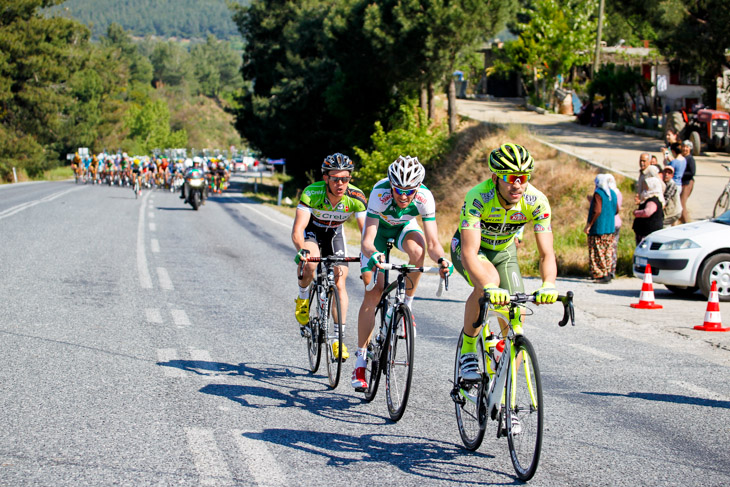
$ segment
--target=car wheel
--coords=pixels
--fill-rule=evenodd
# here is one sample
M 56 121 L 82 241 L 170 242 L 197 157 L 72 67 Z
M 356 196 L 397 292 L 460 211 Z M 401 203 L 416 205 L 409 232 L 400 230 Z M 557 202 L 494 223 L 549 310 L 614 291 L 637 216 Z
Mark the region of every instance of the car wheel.
M 690 297 L 698 290 L 698 286 L 692 286 L 686 287 L 670 285 L 665 285 L 666 288 L 673 293 L 681 297 Z
M 712 256 L 705 261 L 701 269 L 699 276 L 699 286 L 702 294 L 709 298 L 710 290 L 712 281 L 717 281 L 718 292 L 720 301 L 730 301 L 730 254 L 726 253 L 720 253 Z

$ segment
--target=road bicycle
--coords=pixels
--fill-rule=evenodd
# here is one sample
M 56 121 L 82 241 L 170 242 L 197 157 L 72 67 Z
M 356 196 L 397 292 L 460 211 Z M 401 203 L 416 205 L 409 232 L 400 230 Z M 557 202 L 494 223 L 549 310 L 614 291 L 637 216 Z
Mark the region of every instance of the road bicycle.
M 367 347 L 368 358 L 365 375 L 367 388 L 356 388 L 360 392 L 364 392 L 366 401 L 370 402 L 375 398 L 379 385 L 381 373 L 386 377 L 386 400 L 390 417 L 394 421 L 400 420 L 405 411 L 410 391 L 414 362 L 415 331 L 412 313 L 405 303 L 406 280 L 409 273 L 418 272 L 439 274 L 441 267 L 417 267 L 410 265 L 397 265 L 389 263 L 389 254 L 395 240 L 389 238 L 383 266 L 384 276 L 384 289 L 375 311 L 375 329 Z M 437 293 L 438 298 L 448 285 L 447 278 L 442 278 Z M 366 288 L 368 292 L 374 288 L 378 275 L 374 273 L 373 278 Z M 398 273 L 396 280 L 388 284 L 388 274 L 391 270 Z
M 135 200 L 136 199 L 138 198 L 141 191 L 139 178 L 135 174 L 134 179 L 134 183 L 133 188 L 135 196 Z
M 451 397 L 454 402 L 459 433 L 466 448 L 474 451 L 481 445 L 489 419 L 497 421 L 497 438 L 507 436 L 511 460 L 520 480 L 527 481 L 533 477 L 537 468 L 541 452 L 544 417 L 543 408 L 542 384 L 536 354 L 531 343 L 520 331 L 515 332 L 512 322 L 519 322 L 518 308 L 524 308 L 524 303 L 535 303 L 535 295 L 520 293 L 510 296 L 509 311 L 509 326 L 505 327 L 506 333 L 490 331 L 490 323 L 497 322 L 498 313 L 489 302 L 489 295 L 486 291 L 479 300 L 480 312 L 474 327 L 483 326 L 477 345 L 481 377 L 476 383 L 462 380 L 459 361 L 463 338 L 462 333 L 457 345 L 454 369 L 454 380 Z M 569 291 L 557 300 L 564 305 L 564 314 L 558 325 L 565 326 L 569 320 L 574 327 L 573 292 Z
M 729 179 L 726 185 L 716 202 L 713 211 L 713 218 L 717 217 L 729 209 L 730 205 L 730 181 Z M 722 165 L 726 170 L 730 171 L 730 165 L 722 164 Z
M 313 284 L 310 288 L 309 299 L 309 322 L 301 328 L 302 335 L 306 340 L 307 351 L 311 372 L 315 374 L 319 367 L 323 348 L 326 350 L 325 354 L 329 383 L 332 389 L 336 388 L 339 382 L 341 374 L 343 342 L 343 331 L 339 292 L 335 284 L 334 268 L 336 264 L 350 262 L 359 262 L 359 257 L 343 257 L 330 256 L 326 257 L 309 257 L 301 262 L 299 268 L 299 279 L 302 278 L 305 262 L 311 262 L 318 263 L 316 276 Z M 334 355 L 333 346 L 337 342 L 338 354 Z M 336 321 L 341 324 L 335 327 Z M 305 250 L 305 256 L 309 252 Z

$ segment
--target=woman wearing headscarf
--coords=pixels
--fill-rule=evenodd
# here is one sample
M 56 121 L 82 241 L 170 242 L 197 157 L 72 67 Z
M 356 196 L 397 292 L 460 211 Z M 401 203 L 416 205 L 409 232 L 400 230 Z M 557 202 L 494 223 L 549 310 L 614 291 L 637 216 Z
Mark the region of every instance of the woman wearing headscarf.
M 655 231 L 662 229 L 664 216 L 663 210 L 664 202 L 662 183 L 657 177 L 649 177 L 644 180 L 644 190 L 637 196 L 636 201 L 639 206 L 634 212 L 635 219 L 632 227 L 636 235 L 636 244 L 638 245 L 643 238 Z
M 599 174 L 595 179 L 595 189 L 591 201 L 586 225 L 584 231 L 588 236 L 589 260 L 590 271 L 592 276 L 597 282 L 606 283 L 612 281 L 611 268 L 614 236 L 615 230 L 615 218 L 618 200 L 616 193 L 609 186 L 607 174 Z
M 617 207 L 615 217 L 614 216 L 615 228 L 614 237 L 612 250 L 611 271 L 610 273 L 612 278 L 615 277 L 616 268 L 617 266 L 618 248 L 620 229 L 622 225 L 622 220 L 620 216 L 620 210 L 622 206 L 622 194 L 617 187 L 616 181 L 613 175 L 609 173 L 610 174 L 606 174 L 606 179 L 608 183 L 608 187 L 616 194 L 617 200 Z

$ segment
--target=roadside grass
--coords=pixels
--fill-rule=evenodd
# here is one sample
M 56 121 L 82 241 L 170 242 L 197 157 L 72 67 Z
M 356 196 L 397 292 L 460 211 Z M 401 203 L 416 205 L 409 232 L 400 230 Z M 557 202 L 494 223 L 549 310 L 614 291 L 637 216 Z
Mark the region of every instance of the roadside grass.
M 44 171 L 42 176 L 35 178 L 29 177 L 24 169 L 17 169 L 16 171 L 18 182 L 41 181 L 60 181 L 74 178 L 73 172 L 70 166 L 61 166 Z M 12 184 L 12 181 L 4 181 L 0 178 L 0 184 Z

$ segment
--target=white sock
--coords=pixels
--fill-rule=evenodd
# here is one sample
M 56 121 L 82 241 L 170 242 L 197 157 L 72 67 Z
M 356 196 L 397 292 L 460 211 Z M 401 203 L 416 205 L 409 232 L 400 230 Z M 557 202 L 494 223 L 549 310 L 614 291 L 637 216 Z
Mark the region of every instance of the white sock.
M 303 287 L 299 286 L 299 298 L 302 299 L 309 299 L 309 286 Z
M 405 303 L 412 312 L 412 305 L 414 298 L 414 296 L 410 296 L 406 295 L 404 301 Z
M 343 324 L 334 323 L 334 327 L 333 331 L 334 333 L 338 333 L 338 332 L 341 327 L 343 339 L 344 338 L 346 326 L 347 325 Z
M 368 366 L 367 365 L 367 348 L 358 348 L 357 353 L 357 358 L 355 366 L 355 368 L 364 367 Z

